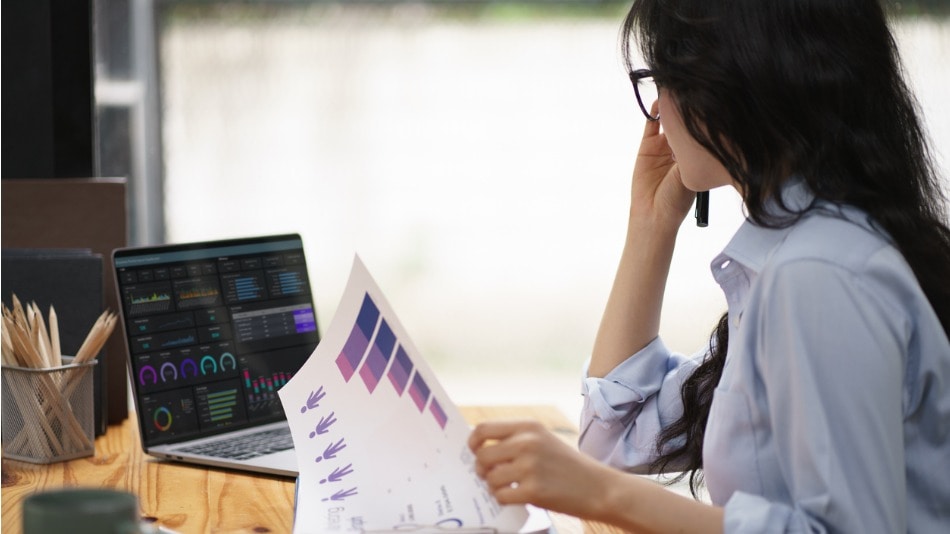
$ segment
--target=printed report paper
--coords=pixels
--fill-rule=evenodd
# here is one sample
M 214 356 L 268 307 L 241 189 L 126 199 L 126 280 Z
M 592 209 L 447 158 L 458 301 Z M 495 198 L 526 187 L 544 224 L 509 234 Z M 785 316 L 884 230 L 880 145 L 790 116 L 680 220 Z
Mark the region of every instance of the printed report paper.
M 294 533 L 387 531 L 426 527 L 422 530 L 489 527 L 501 532 L 520 532 L 529 515 L 525 506 L 499 506 L 474 471 L 474 456 L 466 445 L 470 429 L 406 333 L 360 259 L 356 257 L 342 300 L 321 342 L 303 368 L 278 392 L 292 431 L 299 469 Z M 530 523 L 538 522 L 534 512 Z

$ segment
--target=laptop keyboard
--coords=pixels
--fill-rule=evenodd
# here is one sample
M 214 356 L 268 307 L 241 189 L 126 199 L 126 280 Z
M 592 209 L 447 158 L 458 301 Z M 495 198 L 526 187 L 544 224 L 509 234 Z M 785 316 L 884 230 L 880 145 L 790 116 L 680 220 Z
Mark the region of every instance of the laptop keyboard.
M 229 459 L 244 460 L 293 448 L 293 442 L 289 428 L 286 427 L 242 436 L 230 439 L 182 448 L 182 452 Z

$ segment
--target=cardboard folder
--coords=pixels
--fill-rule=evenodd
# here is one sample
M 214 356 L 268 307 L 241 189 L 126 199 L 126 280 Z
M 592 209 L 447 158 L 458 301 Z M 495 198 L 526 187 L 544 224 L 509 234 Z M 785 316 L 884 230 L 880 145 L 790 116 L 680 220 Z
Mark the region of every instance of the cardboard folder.
M 65 249 L 87 249 L 103 258 L 110 258 L 112 250 L 127 246 L 127 219 L 126 180 L 121 178 L 92 178 L 58 179 L 2 179 L 2 247 L 7 248 Z M 125 346 L 121 332 L 117 328 L 110 337 L 99 359 L 105 393 L 108 424 L 118 424 L 128 417 L 127 370 Z M 119 309 L 112 269 L 102 267 L 101 290 L 104 306 L 114 311 Z M 2 272 L 3 284 L 7 289 L 7 272 Z M 30 295 L 17 295 L 31 301 Z M 58 314 L 64 311 L 56 304 Z M 87 330 L 92 325 L 83 325 Z

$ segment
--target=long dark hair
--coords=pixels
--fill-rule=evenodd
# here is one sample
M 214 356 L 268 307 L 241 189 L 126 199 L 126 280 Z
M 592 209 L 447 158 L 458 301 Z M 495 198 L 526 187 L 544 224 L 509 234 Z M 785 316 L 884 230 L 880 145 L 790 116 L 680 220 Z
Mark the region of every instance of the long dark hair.
M 950 333 L 950 231 L 945 222 L 946 201 L 917 111 L 917 103 L 904 82 L 896 44 L 887 24 L 885 9 L 877 1 L 857 0 L 636 0 L 625 20 L 621 36 L 623 56 L 629 68 L 637 66 L 632 43 L 653 72 L 658 85 L 673 94 L 685 126 L 695 139 L 719 160 L 741 186 L 747 213 L 754 223 L 775 228 L 793 224 L 804 212 L 765 210 L 768 201 L 782 202 L 778 192 L 790 174 L 800 175 L 819 200 L 855 206 L 867 213 L 871 223 L 892 241 L 906 259 L 946 332 Z M 663 430 L 657 441 L 658 458 L 651 467 L 659 473 L 672 466 L 685 466 L 693 495 L 702 481 L 702 443 L 713 391 L 719 381 L 728 345 L 728 325 L 724 315 L 712 335 L 709 355 L 682 387 L 683 416 Z

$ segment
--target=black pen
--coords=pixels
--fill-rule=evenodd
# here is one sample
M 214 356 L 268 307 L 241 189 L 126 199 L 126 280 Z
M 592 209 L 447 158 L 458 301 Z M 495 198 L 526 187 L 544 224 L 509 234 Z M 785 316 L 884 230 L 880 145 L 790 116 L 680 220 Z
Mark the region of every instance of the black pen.
M 695 211 L 696 225 L 699 227 L 708 227 L 709 209 L 709 191 L 696 192 Z

